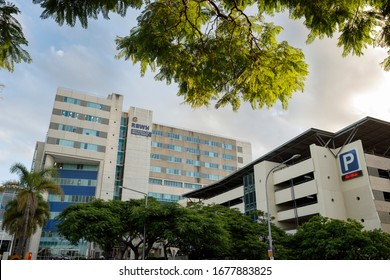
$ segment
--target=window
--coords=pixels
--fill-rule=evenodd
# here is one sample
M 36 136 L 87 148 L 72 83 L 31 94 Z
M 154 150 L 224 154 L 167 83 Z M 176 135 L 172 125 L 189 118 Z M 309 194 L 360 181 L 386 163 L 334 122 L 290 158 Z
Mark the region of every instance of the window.
M 169 132 L 168 135 L 168 137 L 174 139 L 178 140 L 182 140 L 182 136 L 180 134 L 176 134 Z
M 167 149 L 181 152 L 182 151 L 182 147 L 180 146 L 169 144 L 167 145 Z
M 163 132 L 158 130 L 154 130 L 151 132 L 155 135 L 159 136 L 163 136 Z
M 160 174 L 161 170 L 161 167 L 155 166 L 150 166 L 150 171 L 153 172 L 159 172 Z
M 218 153 L 216 152 L 204 151 L 204 155 L 211 157 L 218 157 Z
M 182 199 L 182 197 L 178 195 L 165 194 L 159 193 L 149 192 L 148 195 L 150 197 L 156 198 L 158 200 L 162 202 L 176 202 Z
M 124 151 L 125 149 L 125 140 L 123 139 L 119 139 L 118 144 L 118 150 L 120 151 Z
M 252 173 L 247 175 L 246 174 L 243 178 L 244 190 L 244 203 L 245 211 L 246 215 L 249 215 L 252 211 L 257 209 L 256 202 L 256 196 L 254 180 L 254 174 Z
M 183 183 L 181 182 L 166 180 L 164 180 L 164 185 L 166 186 L 177 187 L 181 188 L 183 187 Z
M 222 158 L 229 160 L 235 160 L 235 156 L 227 154 L 222 154 Z
M 212 174 L 202 174 L 202 177 L 210 180 L 218 181 L 220 179 L 218 175 Z
M 200 150 L 195 148 L 186 148 L 186 152 L 189 153 L 195 154 L 199 155 L 200 154 Z
M 218 169 L 219 167 L 220 166 L 216 163 L 211 163 L 205 162 L 205 167 L 209 168 Z
M 223 170 L 231 171 L 235 171 L 236 169 L 236 167 L 227 165 L 223 165 Z
M 160 179 L 149 178 L 149 184 L 162 185 L 162 180 Z
M 70 132 L 76 132 L 76 127 L 68 125 L 60 124 L 58 126 L 58 130 L 60 130 Z
M 233 145 L 229 144 L 227 144 L 223 143 L 222 145 L 222 149 L 223 148 L 230 150 L 233 150 Z
M 99 131 L 90 129 L 83 128 L 83 134 L 88 135 L 96 136 L 97 138 L 99 135 Z
M 57 164 L 57 167 L 61 168 L 59 169 L 70 170 L 85 170 L 94 171 L 98 171 L 98 166 L 94 165 L 76 164 L 65 164 L 59 163 L 61 164 Z
M 58 145 L 69 147 L 74 147 L 74 141 L 61 139 L 58 139 Z
M 103 107 L 102 105 L 97 103 L 91 102 L 87 102 L 87 107 L 98 109 L 102 109 Z
M 81 101 L 80 103 L 80 100 L 74 98 L 68 97 L 64 97 L 64 102 L 73 104 L 80 105 Z
M 62 202 L 73 202 L 80 203 L 91 202 L 94 198 L 94 196 L 76 195 L 64 195 L 64 198 Z M 53 202 L 61 202 L 61 196 L 57 195 L 49 195 L 48 200 L 48 201 Z M 61 213 L 59 212 L 50 212 L 51 214 L 52 215 L 52 213 Z M 50 219 L 54 219 L 54 217 L 52 216 L 50 216 Z
M 85 120 L 92 122 L 101 123 L 101 118 L 100 118 L 96 116 L 89 115 L 85 115 Z
M 94 151 L 98 151 L 98 145 L 87 143 L 81 143 L 80 146 L 81 149 L 91 150 Z
M 182 158 L 177 157 L 173 156 L 167 156 L 167 161 L 172 162 L 180 163 L 182 162 Z
M 156 142 L 152 141 L 151 144 L 152 147 L 162 148 L 163 146 L 163 144 L 159 142 Z
M 238 157 L 237 161 L 239 162 L 237 163 L 243 163 L 243 157 Z
M 123 165 L 124 163 L 124 152 L 122 151 L 118 151 L 117 158 L 117 165 Z
M 186 183 L 184 184 L 184 188 L 195 189 L 200 189 L 202 186 L 198 184 Z
M 120 122 L 121 126 L 127 126 L 128 124 L 128 118 L 124 117 L 121 117 L 121 124 Z
M 181 175 L 181 170 L 177 169 L 170 168 L 166 168 L 166 173 L 168 174 L 177 175 Z
M 201 142 L 199 138 L 196 138 L 188 136 L 186 137 L 186 141 L 199 144 Z
M 79 113 L 69 111 L 65 110 L 62 110 L 62 115 L 66 117 L 74 118 L 78 119 L 79 115 Z
M 219 145 L 219 143 L 215 141 L 206 140 L 205 139 L 204 144 L 211 146 L 218 147 Z
M 191 159 L 187 159 L 186 162 L 186 164 L 197 166 L 201 166 L 200 161 L 195 160 Z
M 186 171 L 186 176 L 189 177 L 200 178 L 200 173 L 198 172 Z
M 239 153 L 243 153 L 243 147 L 239 146 L 237 146 L 237 152 Z
M 159 154 L 154 154 L 153 152 L 150 156 L 152 159 L 161 160 L 163 159 L 163 156 Z

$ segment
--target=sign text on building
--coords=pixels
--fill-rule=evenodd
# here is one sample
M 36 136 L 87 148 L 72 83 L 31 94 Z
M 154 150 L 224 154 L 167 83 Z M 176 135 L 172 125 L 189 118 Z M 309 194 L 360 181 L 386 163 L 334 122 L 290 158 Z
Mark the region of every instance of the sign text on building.
M 149 131 L 150 126 L 136 123 L 133 122 L 131 125 L 131 134 L 136 135 L 144 136 L 146 137 L 150 137 L 152 136 L 152 132 Z

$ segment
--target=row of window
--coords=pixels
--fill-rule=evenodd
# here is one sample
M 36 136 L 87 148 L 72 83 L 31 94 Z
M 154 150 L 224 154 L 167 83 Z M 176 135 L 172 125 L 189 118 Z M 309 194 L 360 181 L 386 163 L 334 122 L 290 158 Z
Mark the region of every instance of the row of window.
M 153 172 L 160 173 L 164 173 L 173 175 L 177 175 L 190 177 L 195 178 L 202 178 L 216 181 L 220 180 L 220 176 L 213 174 L 202 173 L 198 172 L 190 171 L 186 171 L 178 169 L 171 168 L 167 168 L 156 166 L 150 166 L 150 171 Z
M 160 185 L 168 186 L 173 187 L 185 188 L 192 189 L 200 189 L 202 186 L 203 185 L 191 183 L 186 183 L 175 181 L 169 180 L 165 180 L 153 178 L 149 178 L 149 184 Z
M 216 141 L 206 140 L 201 139 L 196 137 L 186 136 L 185 141 L 198 144 L 203 144 L 216 147 L 220 147 L 225 149 L 232 150 L 236 147 L 235 146 L 231 144 L 221 143 Z M 176 134 L 171 132 L 169 132 L 165 135 L 169 138 L 178 140 L 182 141 L 184 137 L 180 134 Z M 164 136 L 164 132 L 162 131 L 157 130 L 153 130 L 153 134 L 157 136 Z
M 89 202 L 93 201 L 95 197 L 94 196 L 76 195 L 64 195 L 64 200 L 62 201 L 60 195 L 49 194 L 48 199 L 48 201 L 53 202 L 65 202 L 82 203 Z M 52 216 L 49 218 L 54 219 Z
M 94 171 L 98 171 L 98 166 L 96 165 L 77 164 L 60 163 L 56 163 L 55 166 L 60 169 L 69 170 L 81 170 Z
M 85 128 L 81 128 L 74 126 L 70 125 L 58 124 L 57 129 L 63 131 L 77 133 L 83 134 L 85 135 L 89 135 L 97 137 L 102 137 L 104 133 L 100 132 L 101 131 Z M 54 123 L 51 125 L 55 125 Z
M 192 159 L 186 159 L 186 164 L 196 166 L 201 166 L 214 169 L 219 169 L 220 167 L 218 163 L 216 163 L 204 162 Z M 169 156 L 158 154 L 153 153 L 149 156 L 153 159 L 160 160 L 165 160 L 169 162 L 178 163 L 182 163 L 183 159 L 179 157 L 171 156 Z M 224 170 L 231 171 L 235 171 L 236 167 L 228 165 L 222 165 L 222 169 Z
M 56 183 L 60 185 L 77 186 L 96 186 L 97 184 L 97 180 L 87 179 L 68 178 L 57 178 L 59 179 L 55 179 Z
M 219 156 L 220 155 L 216 152 L 208 151 L 201 151 L 201 150 L 197 148 L 187 147 L 183 147 L 178 145 L 168 144 L 164 144 L 160 142 L 151 141 L 151 146 L 157 148 L 165 148 L 169 150 L 181 152 L 183 152 L 185 148 L 185 152 L 192 154 L 199 155 L 206 155 L 206 156 L 218 158 Z M 236 160 L 235 156 L 223 153 L 221 156 L 223 159 L 232 160 Z
M 148 197 L 152 197 L 157 199 L 158 200 L 162 202 L 176 202 L 182 199 L 182 197 L 178 195 L 166 194 L 161 193 L 149 192 L 148 195 Z
M 76 148 L 77 148 L 76 143 L 76 141 L 63 139 L 57 139 L 57 144 L 61 146 Z M 94 151 L 98 151 L 98 145 L 89 143 L 79 143 L 79 148 L 82 149 Z
M 80 120 L 85 120 L 91 122 L 104 124 L 108 124 L 108 120 L 107 119 L 92 115 L 88 115 L 75 112 L 66 110 L 61 110 L 61 112 L 60 114 L 65 117 L 72 118 Z
M 94 102 L 89 101 L 85 101 L 70 97 L 63 97 L 63 101 L 66 103 L 68 103 L 82 106 L 92 108 L 101 110 L 105 109 L 107 112 L 108 110 L 109 109 L 105 107 L 108 107 L 101 104 Z

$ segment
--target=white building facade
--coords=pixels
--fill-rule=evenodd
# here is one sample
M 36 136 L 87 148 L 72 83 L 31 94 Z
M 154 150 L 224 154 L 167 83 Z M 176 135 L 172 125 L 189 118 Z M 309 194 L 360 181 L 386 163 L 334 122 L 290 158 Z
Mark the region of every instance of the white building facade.
M 58 182 L 64 192 L 65 198 L 62 202 L 59 196 L 48 195 L 52 218 L 46 226 L 31 239 L 30 250 L 35 258 L 67 257 L 71 258 L 91 256 L 89 244 L 83 242 L 77 247 L 71 246 L 68 241 L 61 238 L 56 231 L 55 218 L 64 208 L 74 203 L 88 202 L 95 198 L 107 200 L 126 200 L 134 198 L 153 197 L 162 202 L 176 202 L 182 199 L 183 194 L 195 189 L 199 189 L 223 178 L 251 161 L 251 145 L 247 142 L 195 131 L 157 124 L 153 120 L 153 112 L 146 109 L 131 107 L 123 111 L 123 95 L 111 94 L 106 98 L 99 97 L 59 87 L 56 95 L 46 141 L 37 143 L 33 161 L 33 169 L 53 166 L 57 167 L 59 172 Z

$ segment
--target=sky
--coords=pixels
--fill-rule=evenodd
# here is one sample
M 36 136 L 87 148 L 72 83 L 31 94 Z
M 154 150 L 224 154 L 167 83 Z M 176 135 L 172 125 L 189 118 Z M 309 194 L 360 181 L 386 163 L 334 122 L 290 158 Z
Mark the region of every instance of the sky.
M 3 69 L 0 70 L 0 84 L 6 85 L 0 92 L 0 182 L 16 179 L 16 175 L 9 172 L 9 167 L 18 161 L 30 169 L 36 141 L 45 141 L 57 87 L 63 87 L 105 98 L 112 93 L 122 94 L 124 98 L 124 111 L 133 106 L 152 110 L 154 123 L 199 131 L 251 142 L 252 148 L 253 160 L 267 153 L 309 129 L 314 128 L 335 132 L 367 116 L 390 121 L 390 72 L 386 72 L 378 65 L 387 55 L 386 50 L 379 48 L 368 48 L 362 57 L 350 56 L 342 58 L 342 49 L 337 47 L 337 38 L 318 39 L 308 46 L 305 42 L 308 32 L 300 21 L 291 21 L 285 14 L 276 16 L 272 21 L 285 27 L 278 39 L 288 41 L 291 45 L 302 49 L 309 65 L 309 75 L 306 81 L 304 92 L 294 93 L 287 110 L 283 110 L 280 103 L 269 109 L 253 110 L 249 104 L 243 104 L 238 112 L 233 112 L 230 106 L 220 109 L 208 108 L 194 109 L 183 103 L 183 99 L 177 96 L 177 85 L 154 80 L 155 73 L 149 72 L 141 78 L 139 65 L 133 65 L 131 61 L 119 60 L 115 58 L 116 50 L 115 37 L 128 35 L 131 28 L 136 25 L 136 13 L 132 11 L 124 18 L 112 14 L 110 20 L 99 19 L 90 21 L 88 28 L 60 26 L 51 19 L 40 20 L 41 8 L 30 1 L 20 0 L 14 2 L 22 13 L 17 17 L 23 28 L 25 36 L 29 42 L 27 49 L 34 61 L 29 64 L 23 63 L 15 65 L 15 71 L 11 73 Z

